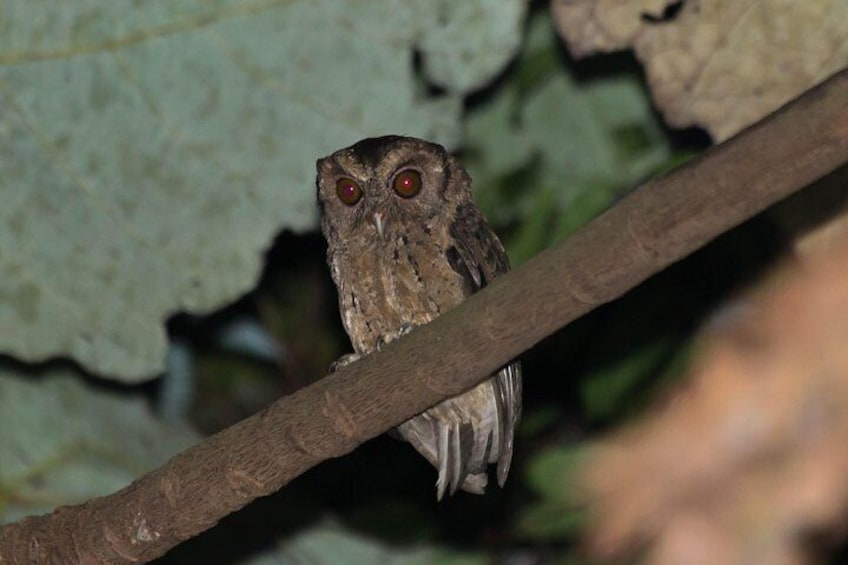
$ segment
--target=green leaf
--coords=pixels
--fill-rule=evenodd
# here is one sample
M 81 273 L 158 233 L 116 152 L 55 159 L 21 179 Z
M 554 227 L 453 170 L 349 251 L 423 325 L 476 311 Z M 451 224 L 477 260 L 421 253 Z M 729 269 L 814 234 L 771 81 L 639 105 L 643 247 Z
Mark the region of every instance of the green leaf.
M 528 34 L 517 63 L 503 79 L 503 85 L 473 106 L 467 118 L 466 131 L 467 164 L 474 180 L 480 206 L 496 225 L 516 224 L 517 228 L 507 233 L 505 242 L 514 261 L 518 263 L 569 233 L 599 213 L 638 182 L 661 167 L 672 156 L 666 138 L 654 116 L 648 94 L 636 69 L 585 79 L 577 79 L 559 58 L 556 34 L 547 11 L 538 11 L 531 17 Z
M 589 448 L 586 444 L 576 446 L 548 448 L 536 454 L 527 466 L 526 479 L 527 485 L 539 495 L 540 499 L 521 509 L 518 514 L 515 527 L 519 535 L 528 539 L 549 541 L 554 540 L 561 540 L 572 536 L 587 523 L 587 518 L 578 498 L 579 493 L 576 489 L 578 471 Z
M 68 371 L 52 371 L 37 378 L 6 371 L 0 372 L 0 522 L 11 522 L 28 515 L 44 513 L 59 505 L 73 504 L 118 490 L 198 440 L 198 436 L 184 425 L 167 425 L 157 420 L 141 394 L 99 390 Z
M 315 565 L 368 565 L 373 564 L 402 565 L 482 565 L 488 561 L 479 554 L 465 553 L 422 544 L 414 547 L 392 547 L 378 540 L 353 533 L 344 529 L 339 525 L 326 522 L 311 528 L 280 544 L 279 548 L 249 560 L 247 565 L 262 565 L 266 563 L 307 563 Z
M 544 430 L 560 421 L 563 416 L 562 410 L 559 406 L 549 405 L 543 405 L 539 406 L 535 406 L 531 412 L 522 415 L 521 424 L 517 431 L 521 439 L 529 441 Z
M 615 360 L 609 364 L 587 375 L 581 388 L 581 395 L 588 414 L 595 419 L 604 420 L 619 413 L 623 406 L 632 405 L 633 396 L 640 393 L 640 384 L 650 380 L 655 380 L 663 365 L 673 354 L 675 346 L 680 347 L 681 343 L 666 339 L 660 339 L 642 345 L 623 358 Z
M 175 311 L 209 312 L 249 291 L 259 274 L 265 250 L 279 229 L 306 230 L 316 227 L 314 185 L 315 159 L 365 136 L 390 133 L 415 135 L 456 146 L 463 93 L 484 83 L 506 63 L 517 46 L 524 3 L 487 0 L 448 2 L 241 0 L 198 2 L 191 0 L 96 0 L 77 2 L 11 0 L 4 3 L 0 32 L 0 286 L 0 351 L 30 361 L 69 355 L 93 372 L 128 381 L 144 380 L 162 370 L 165 351 L 164 319 Z M 425 95 L 412 63 L 416 50 L 423 57 L 424 81 L 438 81 L 448 89 L 444 96 Z
M 575 483 L 574 479 L 578 468 L 583 460 L 588 448 L 582 445 L 567 447 L 555 447 L 544 450 L 535 455 L 527 467 L 526 478 L 528 486 L 542 497 L 566 503 L 570 503 L 576 500 L 575 492 L 572 488 Z
M 524 538 L 536 541 L 560 541 L 576 536 L 588 523 L 587 515 L 575 509 L 566 507 L 559 502 L 543 501 L 531 505 L 519 511 L 515 526 L 518 534 Z

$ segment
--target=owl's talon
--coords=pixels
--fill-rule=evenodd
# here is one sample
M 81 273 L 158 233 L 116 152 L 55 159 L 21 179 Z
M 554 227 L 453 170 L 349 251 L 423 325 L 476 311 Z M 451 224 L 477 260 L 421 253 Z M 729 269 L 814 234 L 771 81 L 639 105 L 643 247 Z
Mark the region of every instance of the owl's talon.
M 409 333 L 414 329 L 415 325 L 410 323 L 404 323 L 397 331 L 380 336 L 376 342 L 376 347 L 377 351 L 381 351 L 384 346 L 393 341 Z
M 329 371 L 331 373 L 335 373 L 341 368 L 349 364 L 359 360 L 362 356 L 356 353 L 349 353 L 343 355 L 338 359 L 330 364 Z

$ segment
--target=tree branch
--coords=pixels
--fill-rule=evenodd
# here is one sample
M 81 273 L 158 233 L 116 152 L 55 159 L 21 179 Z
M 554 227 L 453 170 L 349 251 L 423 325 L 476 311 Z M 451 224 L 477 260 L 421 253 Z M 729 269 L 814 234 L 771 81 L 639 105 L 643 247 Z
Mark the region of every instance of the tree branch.
M 366 357 L 196 445 L 116 493 L 5 526 L 0 529 L 0 563 L 64 562 L 115 563 L 152 560 L 258 497 L 268 495 L 323 460 L 342 455 L 432 405 L 468 389 L 515 356 L 593 308 L 618 297 L 637 284 L 774 203 L 848 162 L 848 71 L 843 71 L 744 132 L 662 177 L 650 181 L 569 238 L 506 275 L 437 320 L 388 345 L 382 352 Z

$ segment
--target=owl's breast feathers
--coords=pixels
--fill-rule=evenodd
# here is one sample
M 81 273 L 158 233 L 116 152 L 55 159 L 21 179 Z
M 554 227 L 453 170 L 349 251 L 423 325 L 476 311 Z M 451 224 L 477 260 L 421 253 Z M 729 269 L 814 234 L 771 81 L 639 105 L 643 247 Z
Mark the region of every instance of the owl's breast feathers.
M 448 241 L 449 233 L 425 233 L 423 226 L 413 226 L 387 238 L 376 245 L 359 245 L 333 253 L 334 275 L 339 291 L 343 322 L 357 353 L 367 354 L 375 350 L 377 341 L 404 327 L 425 324 L 458 304 L 473 291 L 463 271 L 456 268 L 458 252 Z
M 405 326 L 424 324 L 458 304 L 469 295 L 483 288 L 495 277 L 509 270 L 509 263 L 503 247 L 472 202 L 458 205 L 451 220 L 440 227 L 412 223 L 378 244 L 360 242 L 345 249 L 331 250 L 331 264 L 339 292 L 343 321 L 356 351 L 364 355 L 375 350 L 379 340 L 391 337 Z M 488 380 L 460 395 L 450 399 L 401 424 L 398 431 L 438 469 L 437 493 L 440 499 L 446 491 L 455 492 L 458 488 L 482 494 L 488 481 L 486 469 L 489 463 L 497 463 L 498 482 L 503 486 L 511 464 L 514 430 L 521 413 L 521 367 L 517 362 L 506 366 Z

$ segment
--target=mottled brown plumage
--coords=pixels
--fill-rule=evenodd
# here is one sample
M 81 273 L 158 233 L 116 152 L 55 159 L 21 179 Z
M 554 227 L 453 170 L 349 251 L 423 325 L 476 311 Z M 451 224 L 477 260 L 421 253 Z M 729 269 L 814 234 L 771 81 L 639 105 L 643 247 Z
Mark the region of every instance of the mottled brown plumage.
M 321 226 L 328 243 L 328 263 L 338 290 L 343 323 L 356 353 L 344 362 L 372 352 L 414 326 L 424 324 L 453 307 L 510 267 L 504 249 L 474 204 L 469 177 L 460 164 L 439 145 L 412 138 L 389 136 L 364 140 L 318 161 L 318 200 L 322 215 Z M 398 432 L 438 469 L 437 496 L 460 489 L 482 494 L 487 483 L 487 464 L 496 462 L 498 482 L 504 485 L 512 459 L 514 430 L 521 413 L 521 376 L 518 362 L 508 365 L 491 378 L 463 394 L 442 403 L 398 426 Z

